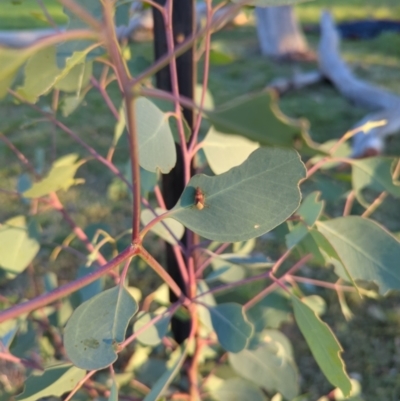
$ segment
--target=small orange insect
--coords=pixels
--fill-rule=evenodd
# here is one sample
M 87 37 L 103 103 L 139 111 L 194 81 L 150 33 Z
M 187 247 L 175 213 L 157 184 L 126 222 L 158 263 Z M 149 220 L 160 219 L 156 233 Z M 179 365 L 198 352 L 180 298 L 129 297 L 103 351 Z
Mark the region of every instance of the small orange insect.
M 203 192 L 200 187 L 196 187 L 195 194 L 195 205 L 198 210 L 202 210 L 205 206 L 205 197 Z

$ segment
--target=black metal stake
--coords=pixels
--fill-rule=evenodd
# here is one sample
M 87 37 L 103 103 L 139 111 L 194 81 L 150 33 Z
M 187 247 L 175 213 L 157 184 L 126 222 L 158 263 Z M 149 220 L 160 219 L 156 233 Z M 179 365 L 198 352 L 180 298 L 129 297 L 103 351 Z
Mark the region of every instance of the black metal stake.
M 195 0 L 173 0 L 173 31 L 175 44 L 181 43 L 184 39 L 193 34 L 195 27 Z M 177 150 L 177 163 L 173 170 L 168 174 L 162 176 L 162 191 L 165 202 L 168 209 L 172 208 L 177 202 L 184 189 L 184 168 L 182 155 L 180 146 L 176 144 Z M 194 50 L 192 48 L 176 59 L 179 90 L 180 95 L 193 99 L 194 92 L 195 76 Z M 155 8 L 153 8 L 154 28 L 154 45 L 155 59 L 157 60 L 168 52 L 164 22 L 161 13 Z M 166 244 L 166 256 L 167 270 L 171 276 L 177 283 L 186 295 L 186 289 L 171 245 Z M 190 326 L 190 321 L 184 321 L 174 317 L 171 322 L 172 326 L 172 331 L 175 339 L 178 343 L 182 343 L 189 336 Z M 171 82 L 169 65 L 160 70 L 156 75 L 156 84 L 159 89 L 171 92 Z M 193 110 L 184 108 L 182 112 L 190 128 L 193 128 Z M 175 302 L 178 298 L 170 291 L 170 301 Z M 183 244 L 187 246 L 187 236 L 186 233 L 182 239 Z M 159 4 L 163 6 L 167 0 L 154 0 Z

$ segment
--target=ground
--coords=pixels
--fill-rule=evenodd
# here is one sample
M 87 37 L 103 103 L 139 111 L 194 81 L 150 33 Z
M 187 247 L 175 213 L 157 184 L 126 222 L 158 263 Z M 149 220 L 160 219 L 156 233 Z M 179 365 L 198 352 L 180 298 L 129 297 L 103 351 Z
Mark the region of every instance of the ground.
M 343 318 L 335 293 L 320 290 L 327 302 L 328 310 L 323 319 L 329 323 L 343 345 L 344 356 L 349 372 L 361 379 L 365 401 L 400 401 L 400 317 L 399 294 L 391 294 L 383 300 L 360 300 L 353 296 L 347 298 L 355 317 L 349 323 Z M 273 78 L 290 76 L 296 69 L 309 70 L 316 68 L 314 63 L 272 63 L 259 55 L 255 28 L 252 23 L 241 27 L 229 28 L 214 35 L 213 46 L 232 55 L 234 61 L 226 65 L 213 65 L 211 69 L 210 88 L 216 103 L 220 104 L 241 94 L 263 89 Z M 310 121 L 312 138 L 318 142 L 339 137 L 366 113 L 363 109 L 352 106 L 327 84 L 321 84 L 284 96 L 280 103 L 282 110 L 291 117 L 305 117 Z M 76 221 L 84 227 L 91 223 L 103 222 L 110 225 L 114 234 L 122 231 L 130 225 L 130 208 L 126 198 L 106 196 L 112 177 L 106 169 L 91 160 L 81 168 L 78 175 L 85 178 L 88 185 L 83 188 L 78 186 L 61 195 L 62 200 Z M 39 160 L 42 149 L 47 165 L 55 157 L 77 151 L 83 157 L 88 156 L 63 133 L 54 131 L 51 125 L 42 121 L 35 112 L 24 106 L 16 105 L 9 96 L 0 106 L 0 129 L 32 160 Z M 346 41 L 342 43 L 342 54 L 359 76 L 400 94 L 400 35 L 385 34 L 370 41 Z M 347 0 L 334 1 L 324 0 L 304 3 L 296 8 L 302 24 L 316 24 L 322 7 L 331 9 L 336 20 L 349 20 L 355 18 L 400 18 L 400 5 L 398 0 Z M 69 126 L 78 132 L 81 137 L 104 155 L 111 141 L 114 127 L 113 118 L 97 93 L 93 89 L 87 97 L 84 106 L 67 120 Z M 315 364 L 296 327 L 289 325 L 284 328 L 293 342 L 297 361 L 302 377 L 302 390 L 310 394 L 311 400 L 329 391 L 330 387 Z M 69 232 L 57 214 L 51 212 L 39 216 L 46 244 L 40 258 L 45 263 L 54 243 L 60 243 Z M 17 176 L 25 171 L 6 146 L 0 142 L 0 182 L 3 189 L 15 189 Z M 36 26 L 44 26 L 37 13 L 15 17 L 13 1 L 7 0 L 0 8 L 0 29 L 18 29 L 32 23 Z M 400 211 L 398 200 L 388 199 L 373 217 L 394 232 L 400 232 Z M 4 193 L 0 192 L 0 222 L 30 207 L 16 202 Z M 138 269 L 132 278 L 142 288 L 154 288 L 156 278 Z M 139 55 L 150 61 L 152 52 L 151 42 L 131 45 L 133 56 Z M 65 279 L 74 277 L 70 267 L 72 259 L 65 255 L 60 257 L 57 267 Z M 53 0 L 44 0 L 58 23 L 62 22 L 64 17 Z M 390 140 L 386 154 L 400 155 L 400 136 Z M 332 215 L 340 214 L 343 207 L 343 199 L 328 203 L 327 212 Z M 126 147 L 121 141 L 115 159 L 121 165 L 127 161 Z M 313 275 L 325 279 L 331 277 L 329 271 L 316 269 Z M 315 48 L 319 39 L 316 35 L 307 35 L 310 46 Z M 112 87 L 111 94 L 117 105 L 117 87 Z M 337 185 L 346 186 L 346 176 Z M 151 245 L 155 251 L 160 248 L 155 241 Z M 24 0 L 24 4 L 34 4 L 36 0 Z M 41 268 L 56 266 L 47 262 Z M 2 293 L 8 291 L 8 287 L 0 287 Z M 199 79 L 202 75 L 200 64 Z

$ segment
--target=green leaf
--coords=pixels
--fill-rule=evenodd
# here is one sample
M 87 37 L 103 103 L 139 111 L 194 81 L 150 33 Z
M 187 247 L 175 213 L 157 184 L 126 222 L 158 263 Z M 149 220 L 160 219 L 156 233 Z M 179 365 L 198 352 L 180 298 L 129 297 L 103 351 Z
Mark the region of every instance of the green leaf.
M 59 71 L 56 61 L 56 48 L 52 46 L 43 49 L 35 53 L 28 61 L 24 69 L 25 76 L 24 85 L 18 88 L 17 92 L 29 102 L 36 103 L 38 97 L 49 91 L 54 84 Z
M 61 108 L 63 117 L 67 117 L 75 111 L 84 99 L 84 94 L 79 94 L 77 95 L 67 96 L 63 98 Z
M 250 321 L 254 326 L 256 332 L 260 332 L 267 328 L 279 328 L 283 322 L 289 322 L 291 319 L 291 310 L 286 293 L 279 291 L 275 291 L 264 298 L 254 306 L 247 311 L 247 315 Z
M 340 264 L 341 260 L 337 253 L 330 243 L 323 234 L 316 229 L 314 228 L 309 231 L 309 236 L 305 238 L 310 240 L 306 245 L 306 252 L 310 252 L 313 253 L 315 260 L 322 265 L 326 266 L 335 261 Z M 351 281 L 351 278 L 348 272 L 344 271 L 345 279 Z M 341 269 L 344 270 L 344 268 Z
M 204 102 L 204 109 L 211 110 L 215 108 L 213 96 L 208 88 L 206 90 Z M 198 83 L 195 87 L 195 100 L 196 104 L 200 105 L 203 89 L 203 85 Z
M 345 199 L 348 193 L 348 185 L 343 185 L 343 183 L 339 182 L 332 177 L 327 175 L 321 175 L 323 174 L 311 177 L 311 181 L 313 181 L 318 189 L 321 193 L 321 198 L 326 201 L 335 202 L 341 199 Z
M 251 253 L 254 249 L 256 244 L 256 240 L 254 239 L 250 239 L 250 240 L 239 242 L 234 243 L 232 249 L 235 254 L 242 255 L 247 255 Z
M 173 209 L 170 216 L 178 220 L 188 228 L 198 234 L 206 238 L 222 242 L 231 242 L 242 241 L 259 236 L 271 230 L 284 221 L 297 209 L 301 197 L 299 187 L 299 182 L 305 175 L 305 169 L 296 151 L 276 148 L 260 148 L 253 152 L 243 164 L 215 177 L 209 177 L 205 175 L 195 175 L 189 182 L 177 204 Z M 198 186 L 204 195 L 204 208 L 200 211 L 195 205 L 195 191 Z
M 30 177 L 28 174 L 24 173 L 18 177 L 17 188 L 17 190 L 20 194 L 26 191 L 32 186 L 32 182 Z M 26 198 L 25 201 L 27 202 Z
M 34 226 L 35 222 L 33 221 L 28 225 L 24 216 L 16 216 L 3 223 L 0 227 L 0 266 L 6 270 L 6 277 L 13 278 L 20 273 L 25 270 L 35 257 L 40 249 L 40 245 L 38 241 L 38 236 Z
M 210 52 L 210 63 L 213 65 L 224 65 L 232 63 L 234 61 L 234 57 L 232 55 L 217 49 L 211 49 Z
M 177 118 L 173 115 L 169 117 L 169 123 L 170 127 L 175 143 L 180 144 L 180 138 L 179 131 L 178 122 Z M 182 121 L 185 139 L 187 143 L 188 142 L 190 138 L 192 133 L 191 129 L 189 125 L 184 117 L 182 117 Z
M 400 186 L 398 182 L 396 183 L 393 182 L 392 174 L 393 168 L 397 160 L 395 159 L 383 157 L 375 157 L 371 158 L 367 158 L 352 161 L 352 185 L 356 195 L 357 199 L 364 207 L 368 207 L 369 203 L 365 199 L 362 194 L 362 190 L 366 188 L 373 189 L 374 191 L 381 192 L 386 191 L 396 197 L 400 197 Z
M 55 84 L 55 88 L 68 93 L 76 93 L 76 98 L 83 100 L 82 89 L 87 86 L 89 82 L 93 72 L 93 61 L 89 61 L 85 62 L 81 61 L 82 55 L 83 52 L 76 52 L 68 59 L 65 68 L 61 72 Z
M 78 156 L 77 154 L 70 154 L 60 158 L 54 162 L 51 169 L 45 178 L 38 182 L 34 183 L 30 189 L 23 193 L 24 197 L 29 198 L 38 198 L 44 196 L 62 189 L 68 190 L 68 188 L 76 183 L 74 177 L 77 170 L 82 164 L 82 161 L 77 162 Z
M 263 146 L 281 146 L 299 149 L 309 154 L 314 154 L 319 152 L 316 145 L 312 141 L 307 132 L 308 128 L 308 123 L 304 120 L 294 120 L 287 117 L 278 109 L 277 102 L 277 98 L 272 91 L 263 91 L 263 92 L 238 98 L 231 102 L 213 111 L 205 111 L 206 115 L 217 131 L 221 133 L 241 135 L 246 137 L 250 140 L 258 143 Z
M 326 308 L 327 308 L 325 300 L 321 297 L 317 295 L 309 295 L 311 296 L 304 297 L 302 298 L 302 302 L 308 306 L 317 316 L 321 316 L 326 312 Z
M 270 7 L 275 6 L 292 5 L 308 1 L 312 1 L 310 0 L 248 0 L 250 1 L 246 1 L 246 5 L 249 5 L 261 7 Z M 243 0 L 231 0 L 235 3 L 239 3 Z
M 152 346 L 158 345 L 162 340 L 162 339 L 167 333 L 170 321 L 170 314 L 167 314 L 158 321 L 147 328 L 147 329 L 137 336 L 137 338 L 142 344 Z M 136 332 L 151 321 L 154 318 L 162 312 L 160 311 L 154 313 L 150 313 L 140 312 L 137 316 L 137 318 L 134 324 L 134 332 Z
M 223 276 L 227 273 L 229 274 L 228 277 L 229 281 L 230 279 L 230 267 L 228 266 L 224 266 L 220 268 L 219 268 L 216 270 L 215 270 L 206 276 L 205 281 L 209 283 L 220 279 L 220 277 L 222 282 L 224 280 Z
M 213 327 L 220 343 L 223 348 L 230 352 L 236 353 L 246 348 L 248 341 L 251 336 L 253 331 L 253 327 L 251 323 L 249 323 L 244 313 L 243 306 L 236 303 L 224 303 L 212 307 L 208 307 L 211 317 Z
M 33 46 L 19 49 L 13 49 L 0 46 L 0 58 L 1 62 L 0 71 L 0 100 L 7 94 L 7 90 L 12 84 L 14 80 L 15 76 L 19 69 L 27 60 L 27 59 L 37 51 Z
M 136 302 L 127 290 L 123 287 L 116 286 L 97 295 L 79 306 L 74 312 L 67 324 L 65 330 L 64 339 L 64 343 L 67 354 L 71 361 L 78 367 L 89 370 L 97 369 L 101 369 L 110 365 L 117 359 L 116 351 L 119 343 L 124 340 L 127 327 L 131 318 L 136 312 L 138 308 Z
M 167 369 L 157 381 L 153 386 L 150 392 L 146 396 L 142 401 L 157 401 L 162 394 L 168 387 L 178 373 L 186 358 L 188 350 L 188 343 L 183 347 L 179 347 L 172 353 L 167 365 Z
M 320 216 L 324 207 L 324 202 L 319 200 L 320 192 L 316 191 L 308 195 L 303 201 L 296 213 L 296 214 L 303 220 L 295 224 L 288 222 L 288 226 L 290 231 L 286 236 L 286 244 L 288 248 L 292 248 L 298 244 L 306 237 L 309 232 L 309 227 L 312 227 Z
M 275 264 L 272 260 L 261 253 L 257 252 L 251 255 L 231 254 L 225 254 L 221 255 L 222 259 L 226 261 L 235 265 L 239 265 L 243 268 L 254 269 L 265 269 L 270 268 Z
M 57 88 L 64 91 L 69 92 L 79 91 L 81 87 L 86 85 L 89 81 L 92 74 L 92 62 L 90 61 L 86 64 L 86 59 L 93 47 L 92 46 L 87 48 L 82 51 L 78 51 L 74 52 L 71 56 L 66 59 L 64 68 L 60 70 L 56 80 L 56 84 Z
M 371 220 L 356 216 L 348 216 L 317 223 L 318 230 L 329 242 L 336 252 L 344 266 L 352 278 L 373 281 L 378 285 L 381 294 L 385 294 L 392 289 L 400 289 L 400 272 L 398 262 L 400 259 L 400 243 L 387 231 L 382 227 Z M 343 276 L 343 273 L 337 272 L 345 279 L 349 279 Z
M 202 327 L 208 334 L 213 331 L 213 326 L 211 318 L 211 313 L 208 307 L 212 307 L 216 306 L 216 302 L 214 297 L 212 293 L 208 292 L 209 288 L 207 284 L 204 280 L 197 280 L 197 296 L 196 300 L 199 302 L 199 306 L 197 310 L 199 319 L 202 324 Z
M 17 318 L 8 320 L 0 324 L 0 346 L 5 349 L 9 349 L 19 329 L 24 323 L 26 320 L 27 315 L 23 314 Z
M 75 386 L 86 374 L 85 370 L 80 369 L 69 364 L 62 363 L 48 368 L 43 372 L 34 372 L 26 381 L 24 391 L 15 398 L 19 401 L 35 401 L 42 398 L 54 396 L 55 397 L 59 397 L 65 393 L 72 390 Z
M 104 285 L 104 278 L 102 277 L 87 285 L 79 290 L 80 297 L 82 302 L 84 302 L 88 300 L 94 296 L 102 292 Z M 81 266 L 78 268 L 77 277 L 78 279 L 90 274 L 95 271 L 98 267 L 89 267 Z
M 118 390 L 117 383 L 113 380 L 108 401 L 118 401 L 119 397 L 118 396 Z
M 212 276 L 210 275 L 208 276 L 206 281 L 210 281 L 210 276 L 212 280 L 218 278 L 220 281 L 228 283 L 231 282 L 235 282 L 241 280 L 245 277 L 245 271 L 243 267 L 238 264 L 230 262 L 222 257 L 216 257 L 212 260 L 211 265 L 214 271 L 214 275 Z
M 153 173 L 146 170 L 142 168 L 140 168 L 141 188 L 141 190 L 145 197 L 148 197 L 149 193 L 154 191 L 154 187 L 157 185 L 158 177 L 156 173 Z
M 242 401 L 246 400 L 253 401 L 266 401 L 266 398 L 262 392 L 258 387 L 244 379 L 237 377 L 231 378 L 225 381 L 220 385 L 215 388 L 211 388 L 209 392 L 213 399 L 220 401 Z
M 313 226 L 320 216 L 323 210 L 324 206 L 324 201 L 319 200 L 320 192 L 314 191 L 305 198 L 302 202 L 299 208 L 296 213 L 299 217 L 300 216 L 309 227 Z
M 253 151 L 259 148 L 259 144 L 241 136 L 233 135 L 221 134 L 212 127 L 211 127 L 202 143 L 204 152 L 208 163 L 211 169 L 216 175 L 221 174 L 243 163 Z
M 291 357 L 287 352 L 285 346 L 271 337 L 267 337 L 268 341 L 257 348 L 253 350 L 246 349 L 237 354 L 229 353 L 229 360 L 230 364 L 238 374 L 270 392 L 277 391 L 281 393 L 286 399 L 291 400 L 298 394 L 298 374 L 297 369 Z
M 334 152 L 330 153 L 330 156 L 336 158 L 343 158 L 350 157 L 352 152 L 351 144 L 347 141 L 348 142 L 343 142 L 338 146 Z M 334 139 L 326 142 L 320 145 L 319 145 L 318 149 L 322 151 L 323 153 L 328 154 L 332 147 L 337 144 L 338 140 Z M 327 170 L 339 166 L 342 162 L 326 162 L 320 166 L 320 170 Z M 312 157 L 310 161 L 313 165 L 322 160 L 326 155 L 318 155 L 313 157 Z
M 350 394 L 351 388 L 351 382 L 345 370 L 345 366 L 340 354 L 343 351 L 339 343 L 327 324 L 320 320 L 313 310 L 299 299 L 293 296 L 292 298 L 295 318 L 298 325 L 316 361 L 329 382 L 333 385 L 341 389 L 346 396 Z
M 185 229 L 183 225 L 177 221 L 171 218 L 166 218 L 152 227 L 150 231 L 151 231 L 169 243 L 173 245 L 177 244 L 176 237 L 179 241 L 183 236 Z M 153 211 L 147 209 L 143 209 L 141 213 L 141 221 L 144 226 L 151 222 L 157 216 L 161 215 L 167 211 L 161 208 L 156 208 L 155 210 L 156 216 L 154 215 Z
M 139 144 L 139 164 L 145 169 L 152 172 L 159 170 L 166 175 L 176 164 L 176 151 L 174 141 L 168 120 L 168 116 L 164 113 L 152 102 L 142 97 L 136 100 L 135 105 L 136 124 Z
M 119 110 L 119 119 L 116 124 L 114 130 L 114 134 L 112 144 L 114 146 L 116 146 L 118 142 L 125 130 L 126 126 L 125 115 L 125 111 L 123 106 L 122 104 Z
M 307 236 L 308 232 L 308 227 L 306 226 L 301 222 L 298 223 L 292 227 L 291 226 L 288 221 L 288 226 L 291 227 L 289 233 L 285 236 L 286 244 L 287 248 L 291 248 L 295 246 Z
M 264 330 L 262 334 L 264 335 L 264 340 L 267 344 L 274 343 L 278 350 L 278 354 L 283 355 L 293 360 L 294 360 L 294 354 L 292 345 L 290 341 L 287 336 L 278 330 L 268 329 L 269 330 Z

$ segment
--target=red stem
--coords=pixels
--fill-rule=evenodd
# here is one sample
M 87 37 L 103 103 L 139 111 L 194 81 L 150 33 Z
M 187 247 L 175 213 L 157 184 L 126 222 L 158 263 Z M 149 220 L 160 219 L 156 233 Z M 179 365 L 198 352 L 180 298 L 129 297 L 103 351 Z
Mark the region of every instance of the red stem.
M 118 122 L 119 119 L 119 113 L 112 101 L 106 90 L 95 78 L 96 77 L 91 77 L 91 82 L 94 87 L 98 90 L 114 117 Z
M 285 277 L 290 275 L 304 265 L 308 261 L 312 258 L 312 254 L 308 254 L 300 259 L 297 263 L 290 268 L 285 274 L 271 284 L 266 288 L 254 297 L 251 299 L 243 306 L 245 310 L 252 308 L 255 305 L 259 302 L 267 295 L 273 291 L 278 285 L 279 280 L 285 279 Z
M 306 283 L 311 284 L 318 286 L 335 290 L 339 289 L 343 291 L 353 292 L 357 292 L 357 290 L 355 287 L 347 286 L 340 285 L 336 283 L 331 283 L 304 277 L 290 275 L 290 276 L 286 275 L 289 279 L 289 277 L 295 281 L 298 282 Z
M 83 277 L 66 284 L 52 291 L 33 299 L 14 306 L 6 310 L 0 312 L 0 323 L 37 309 L 68 295 L 93 282 L 122 263 L 128 258 L 137 255 L 139 252 L 139 247 L 133 245 L 124 250 L 119 255 L 103 266 Z
M 335 157 L 325 157 L 314 165 L 308 170 L 306 179 L 310 178 L 315 172 L 319 170 L 321 166 L 327 163 L 336 162 L 340 162 L 348 164 L 352 164 L 353 160 L 349 158 Z
M 115 166 L 115 165 L 102 156 L 93 148 L 84 142 L 77 133 L 72 130 L 58 120 L 51 114 L 44 111 L 37 106 L 28 102 L 17 93 L 15 91 L 8 89 L 9 93 L 17 99 L 22 102 L 26 104 L 33 109 L 37 111 L 48 119 L 48 120 L 61 129 L 66 133 L 84 148 L 98 161 L 106 166 L 112 173 L 123 181 L 128 187 L 128 188 L 132 189 L 132 186 L 123 175 Z
M 209 0 L 205 0 L 206 6 L 206 27 L 204 68 L 201 99 L 200 102 L 200 111 L 197 116 L 195 126 L 191 138 L 189 148 L 189 153 L 192 159 L 195 154 L 194 150 L 198 144 L 197 145 L 198 135 L 200 130 L 202 118 L 202 112 L 204 105 L 206 92 L 208 85 L 209 74 L 210 60 L 211 36 L 211 26 L 213 13 L 211 1 Z
M 204 271 L 210 264 L 214 258 L 220 254 L 228 247 L 229 247 L 230 243 L 224 243 L 226 244 L 222 244 L 215 252 L 208 252 L 211 253 L 211 256 L 206 260 L 197 268 L 196 273 L 196 277 L 199 278 L 203 275 L 202 274 Z
M 139 157 L 139 148 L 137 131 L 136 126 L 135 103 L 134 90 L 130 83 L 131 78 L 121 54 L 115 31 L 115 27 L 113 15 L 114 3 L 112 0 L 103 0 L 103 12 L 105 28 L 103 33 L 109 54 L 114 64 L 117 77 L 122 89 L 126 110 L 126 122 L 128 134 L 131 163 L 131 169 L 133 193 L 132 212 L 132 242 L 139 242 L 140 222 L 140 209 L 141 205 L 140 201 L 141 197 Z

